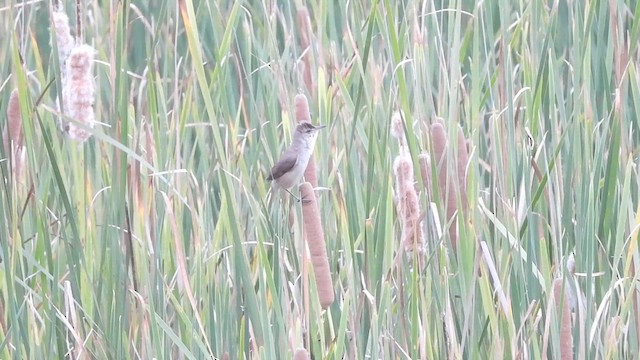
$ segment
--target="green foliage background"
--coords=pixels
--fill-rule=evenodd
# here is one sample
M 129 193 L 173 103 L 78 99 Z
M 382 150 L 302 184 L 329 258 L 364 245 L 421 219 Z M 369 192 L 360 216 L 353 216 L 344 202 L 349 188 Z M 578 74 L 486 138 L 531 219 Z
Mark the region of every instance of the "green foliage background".
M 296 347 L 307 347 L 316 359 L 519 358 L 559 358 L 559 327 L 549 306 L 551 281 L 564 272 L 566 256 L 574 251 L 577 273 L 564 284 L 585 294 L 573 321 L 573 347 L 576 358 L 634 358 L 640 350 L 638 287 L 638 139 L 640 3 L 636 0 L 584 1 L 320 1 L 316 2 L 236 1 L 80 1 L 84 39 L 95 48 L 96 119 L 102 123 L 85 144 L 74 143 L 57 129 L 54 105 L 60 91 L 59 66 L 50 31 L 50 2 L 8 0 L 0 8 L 0 113 L 4 115 L 11 90 L 19 89 L 26 145 L 26 175 L 11 174 L 9 161 L 1 161 L 0 216 L 1 357 L 6 358 L 222 358 L 290 358 Z M 459 123 L 474 147 L 468 169 L 471 215 L 454 254 L 446 234 L 439 236 L 435 224 L 447 227 L 433 209 L 443 209 L 441 202 L 419 186 L 428 246 L 422 270 L 403 254 L 393 196 L 393 161 L 399 147 L 389 133 L 391 115 L 402 109 L 413 159 L 430 148 L 425 128 L 441 117 L 453 143 Z M 337 301 L 327 311 L 320 310 L 312 278 L 300 260 L 301 234 L 298 206 L 291 227 L 284 207 L 268 202 L 267 172 L 291 137 L 294 95 L 307 94 L 314 123 L 329 124 L 316 146 L 321 211 Z M 302 48 L 297 13 L 305 5 L 310 15 L 311 48 Z M 302 73 L 305 53 L 309 55 L 313 86 L 304 83 Z M 65 3 L 74 28 L 75 3 Z

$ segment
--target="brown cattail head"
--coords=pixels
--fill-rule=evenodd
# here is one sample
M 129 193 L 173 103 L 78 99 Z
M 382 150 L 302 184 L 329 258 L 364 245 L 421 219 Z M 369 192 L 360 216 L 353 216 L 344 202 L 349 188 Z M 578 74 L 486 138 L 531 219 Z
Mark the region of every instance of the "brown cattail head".
M 469 157 L 468 153 L 467 144 L 462 129 L 458 126 L 458 146 L 456 151 L 449 149 L 447 137 L 444 127 L 441 123 L 437 122 L 431 126 L 431 138 L 433 143 L 434 157 L 437 166 L 438 182 L 438 189 L 445 206 L 447 223 L 455 216 L 449 232 L 452 245 L 455 251 L 457 247 L 458 233 L 458 226 L 463 223 L 458 221 L 461 218 L 466 219 L 468 212 L 468 206 L 466 174 L 466 169 Z M 449 174 L 449 161 L 455 161 L 455 176 Z
M 431 170 L 430 166 L 431 166 L 430 158 L 428 153 L 423 153 L 418 156 L 418 159 L 420 167 L 422 180 L 425 191 L 429 191 L 431 180 Z
M 295 119 L 298 124 L 305 122 L 311 122 L 311 118 L 310 113 L 307 97 L 302 94 L 297 94 L 294 99 L 295 107 Z
M 553 283 L 553 294 L 554 302 L 560 321 L 560 351 L 562 360 L 568 360 L 573 359 L 573 348 L 571 316 L 570 295 L 568 290 L 569 284 L 564 284 L 564 297 L 563 294 L 563 278 L 556 278 Z
M 302 94 L 297 94 L 294 100 L 295 104 L 295 119 L 298 124 L 305 122 L 311 123 L 311 117 L 308 102 L 306 96 Z M 305 180 L 309 182 L 315 189 L 318 185 L 318 181 L 317 178 L 315 162 L 313 156 L 311 156 L 306 169 L 304 175 Z
M 52 20 L 55 32 L 57 46 L 58 48 L 59 61 L 62 73 L 62 78 L 64 79 L 66 75 L 65 63 L 72 50 L 75 45 L 75 41 L 70 31 L 69 19 L 61 3 L 54 7 L 52 14 Z
M 63 85 L 63 101 L 65 114 L 69 117 L 89 128 L 95 127 L 95 118 L 93 110 L 95 87 L 92 72 L 93 58 L 95 52 L 93 48 L 87 45 L 81 45 L 72 49 L 66 64 L 66 70 L 67 76 Z M 85 141 L 91 134 L 74 123 L 63 121 L 63 129 L 72 140 Z
M 7 109 L 7 127 L 5 128 L 3 140 L 5 147 L 5 154 L 9 155 L 13 150 L 17 150 L 22 147 L 24 142 L 22 130 L 22 122 L 18 94 L 17 90 L 13 90 L 10 97 Z
M 14 179 L 19 179 L 23 177 L 23 166 L 25 159 L 26 153 L 24 145 L 24 137 L 22 127 L 22 120 L 18 94 L 17 90 L 13 90 L 10 96 L 6 114 L 7 114 L 7 123 L 3 133 L 3 139 L 5 154 L 10 160 L 11 166 L 11 171 Z
M 334 293 L 325 242 L 323 229 L 319 210 L 314 190 L 310 183 L 306 182 L 300 185 L 300 194 L 303 202 L 302 211 L 305 238 L 307 242 L 315 275 L 317 289 L 321 306 L 325 310 L 334 300 Z
M 466 213 L 468 209 L 467 188 L 467 178 L 466 169 L 469 162 L 468 145 L 467 141 L 464 136 L 462 128 L 459 125 L 458 128 L 457 155 L 456 159 L 457 167 L 457 180 L 458 178 L 457 188 L 459 192 L 460 200 L 462 207 L 462 211 L 466 218 Z
M 297 19 L 300 38 L 300 44 L 304 54 L 302 58 L 302 64 L 303 80 L 308 91 L 312 94 L 315 89 L 312 75 L 311 28 L 310 17 L 307 8 L 303 6 L 297 12 Z
M 396 180 L 396 191 L 398 212 L 400 217 L 402 229 L 401 240 L 406 252 L 411 253 L 416 250 L 420 253 L 424 253 L 424 235 L 422 225 L 420 208 L 418 195 L 415 188 L 415 179 L 413 171 L 413 164 L 410 156 L 406 153 L 396 156 L 394 163 L 394 172 Z
M 309 354 L 306 349 L 302 348 L 298 348 L 295 352 L 293 358 L 295 360 L 308 360 L 310 359 Z
M 7 114 L 7 123 L 3 133 L 3 141 L 5 154 L 11 161 L 12 168 L 11 170 L 14 177 L 21 178 L 22 176 L 22 171 L 26 153 L 24 145 L 24 137 L 22 127 L 22 119 L 20 109 L 19 99 L 17 90 L 13 90 L 10 96 L 6 114 Z

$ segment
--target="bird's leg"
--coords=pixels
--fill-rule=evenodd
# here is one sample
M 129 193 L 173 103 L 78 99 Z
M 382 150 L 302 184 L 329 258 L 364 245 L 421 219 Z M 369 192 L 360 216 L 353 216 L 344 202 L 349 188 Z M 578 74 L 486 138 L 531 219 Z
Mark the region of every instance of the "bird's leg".
M 310 200 L 298 197 L 295 195 L 289 190 L 285 188 L 282 188 L 286 191 L 295 199 L 296 199 L 297 202 L 301 202 L 303 204 L 309 203 L 310 201 Z

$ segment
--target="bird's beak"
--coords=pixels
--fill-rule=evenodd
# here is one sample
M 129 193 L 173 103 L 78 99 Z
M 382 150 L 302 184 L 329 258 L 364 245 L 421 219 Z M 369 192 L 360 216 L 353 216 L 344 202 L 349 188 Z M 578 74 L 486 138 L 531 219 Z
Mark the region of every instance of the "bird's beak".
M 326 128 L 327 125 L 319 125 L 315 127 L 317 129 L 315 130 L 319 130 L 325 128 Z

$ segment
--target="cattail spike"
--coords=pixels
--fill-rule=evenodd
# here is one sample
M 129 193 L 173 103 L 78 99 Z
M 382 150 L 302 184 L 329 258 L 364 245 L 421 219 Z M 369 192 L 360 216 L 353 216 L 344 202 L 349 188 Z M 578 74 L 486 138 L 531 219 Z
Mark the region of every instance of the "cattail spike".
M 568 291 L 569 284 L 563 285 L 563 278 L 556 278 L 553 283 L 553 295 L 557 313 L 558 313 L 560 322 L 560 351 L 562 360 L 568 360 L 573 359 L 573 347 L 571 316 L 570 298 Z M 563 286 L 565 290 L 563 295 Z
M 316 285 L 321 306 L 325 309 L 334 302 L 334 293 L 326 248 L 320 214 L 315 194 L 313 188 L 310 183 L 306 182 L 300 186 L 301 199 L 304 203 L 302 209 L 305 238 L 307 242 L 315 275 Z
M 431 166 L 430 158 L 428 153 L 423 153 L 418 156 L 418 159 L 420 167 L 422 180 L 425 191 L 430 191 L 431 177 L 431 170 L 430 166 Z
M 17 90 L 13 90 L 10 95 L 7 110 L 7 126 L 5 130 L 3 141 L 5 146 L 5 154 L 10 154 L 13 149 L 21 148 L 23 145 L 22 122 L 20 108 L 18 94 Z
M 315 88 L 313 82 L 312 72 L 311 43 L 311 26 L 309 13 L 306 7 L 302 6 L 297 12 L 297 20 L 300 37 L 300 43 L 302 50 L 304 53 L 301 65 L 302 66 L 303 80 L 307 89 L 312 94 Z
M 23 166 L 25 159 L 26 152 L 25 154 L 23 128 L 19 99 L 17 90 L 12 90 L 6 112 L 7 118 L 7 123 L 3 133 L 3 139 L 5 154 L 11 161 L 12 171 L 14 179 L 18 179 L 23 177 Z
M 446 131 L 440 122 L 436 122 L 431 127 L 431 137 L 433 144 L 434 154 L 434 158 L 437 163 L 438 183 L 439 192 L 442 200 L 446 208 L 446 217 L 445 222 L 449 222 L 454 217 L 449 233 L 453 249 L 456 250 L 458 237 L 458 229 L 463 223 L 458 219 L 466 219 L 468 214 L 467 178 L 466 173 L 467 167 L 469 160 L 469 144 L 465 138 L 461 127 L 458 125 L 457 138 L 457 150 L 449 149 Z M 455 176 L 450 175 L 449 161 L 455 161 Z
M 311 118 L 310 113 L 307 97 L 302 94 L 297 94 L 294 99 L 295 107 L 295 119 L 298 124 L 304 122 L 311 122 Z

